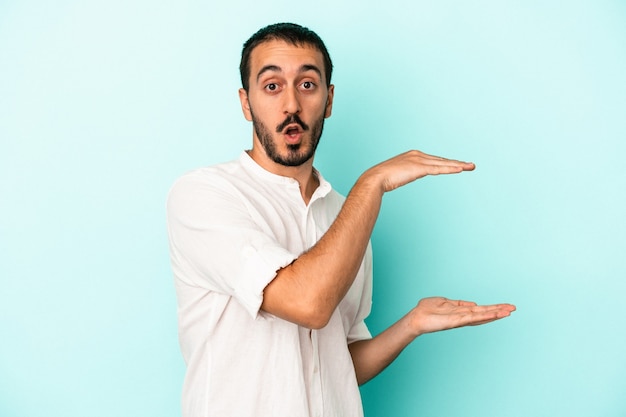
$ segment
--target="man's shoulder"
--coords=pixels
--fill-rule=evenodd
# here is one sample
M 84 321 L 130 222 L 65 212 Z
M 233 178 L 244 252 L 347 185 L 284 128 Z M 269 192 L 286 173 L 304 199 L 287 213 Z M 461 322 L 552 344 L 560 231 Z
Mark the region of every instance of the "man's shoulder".
M 193 198 L 197 198 L 205 194 L 209 194 L 225 192 L 233 187 L 233 183 L 236 183 L 241 175 L 241 168 L 240 164 L 237 160 L 233 160 L 208 166 L 201 167 L 190 170 L 178 177 L 171 186 L 168 195 L 168 201 Z
M 174 187 L 184 184 L 193 184 L 212 183 L 224 181 L 227 181 L 232 178 L 240 175 L 241 165 L 238 160 L 234 160 L 225 162 L 192 169 L 186 172 L 176 179 L 174 183 Z

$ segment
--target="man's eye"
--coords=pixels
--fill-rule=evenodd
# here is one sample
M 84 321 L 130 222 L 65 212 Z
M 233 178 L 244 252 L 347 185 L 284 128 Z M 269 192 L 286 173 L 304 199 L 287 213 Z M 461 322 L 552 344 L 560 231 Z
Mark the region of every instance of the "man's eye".
M 306 82 L 302 83 L 302 87 L 307 90 L 314 88 L 314 83 L 313 83 L 309 81 L 304 81 Z
M 278 89 L 278 85 L 274 83 L 271 83 L 267 85 L 266 88 L 268 91 L 276 91 Z

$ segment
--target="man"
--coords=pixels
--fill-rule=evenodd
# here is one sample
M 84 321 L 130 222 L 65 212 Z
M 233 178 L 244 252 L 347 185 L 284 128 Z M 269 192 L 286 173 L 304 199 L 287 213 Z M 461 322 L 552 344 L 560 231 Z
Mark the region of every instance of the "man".
M 238 91 L 244 116 L 253 123 L 253 145 L 235 161 L 197 170 L 183 176 L 173 187 L 168 198 L 168 223 L 171 255 L 178 300 L 181 350 L 188 366 L 183 392 L 183 416 L 286 416 L 361 416 L 362 410 L 358 387 L 382 371 L 408 344 L 421 334 L 468 325 L 482 324 L 508 316 L 516 307 L 506 304 L 484 306 L 437 297 L 421 300 L 415 308 L 384 332 L 372 338 L 364 322 L 370 311 L 372 290 L 370 237 L 385 193 L 427 175 L 451 174 L 474 170 L 474 164 L 431 156 L 417 151 L 411 151 L 374 166 L 363 173 L 345 199 L 337 194 L 312 164 L 325 119 L 331 115 L 334 93 L 331 81 L 332 63 L 322 40 L 310 30 L 294 24 L 276 24 L 261 29 L 244 44 L 240 69 L 243 87 Z

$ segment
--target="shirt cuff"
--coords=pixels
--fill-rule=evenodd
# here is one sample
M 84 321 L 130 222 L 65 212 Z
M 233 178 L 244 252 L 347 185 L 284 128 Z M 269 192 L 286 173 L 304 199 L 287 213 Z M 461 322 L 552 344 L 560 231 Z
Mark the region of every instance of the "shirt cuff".
M 363 320 L 359 322 L 354 324 L 351 329 L 347 337 L 347 343 L 349 344 L 361 340 L 371 339 L 372 337 L 367 326 Z
M 259 312 L 263 299 L 263 292 L 265 288 L 275 277 L 278 270 L 285 267 L 293 262 L 298 257 L 283 248 L 277 246 L 268 251 L 268 248 L 264 248 L 262 253 L 253 247 L 249 246 L 243 249 L 243 257 L 244 261 L 235 288 L 235 297 L 243 306 L 253 318 L 259 317 Z

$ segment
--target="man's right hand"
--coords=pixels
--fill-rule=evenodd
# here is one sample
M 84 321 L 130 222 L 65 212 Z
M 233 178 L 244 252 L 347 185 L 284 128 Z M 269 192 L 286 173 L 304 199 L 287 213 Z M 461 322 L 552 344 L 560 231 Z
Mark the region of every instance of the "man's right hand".
M 475 164 L 432 156 L 418 151 L 409 151 L 381 163 L 365 171 L 357 181 L 348 195 L 339 214 L 329 229 L 316 244 L 286 267 L 278 271 L 274 280 L 265 288 L 262 309 L 281 318 L 309 328 L 319 328 L 324 327 L 352 284 L 364 256 L 385 193 L 428 175 L 450 174 L 474 170 Z
M 475 169 L 474 163 L 443 158 L 427 154 L 416 150 L 412 150 L 396 156 L 377 165 L 369 169 L 360 177 L 365 180 L 371 178 L 379 184 L 382 192 L 388 192 L 405 185 L 420 178 L 430 175 L 452 174 L 464 171 L 471 171 Z

